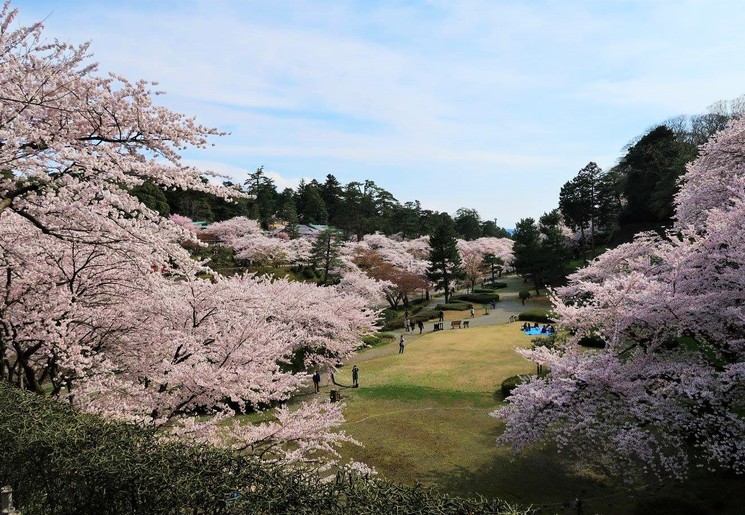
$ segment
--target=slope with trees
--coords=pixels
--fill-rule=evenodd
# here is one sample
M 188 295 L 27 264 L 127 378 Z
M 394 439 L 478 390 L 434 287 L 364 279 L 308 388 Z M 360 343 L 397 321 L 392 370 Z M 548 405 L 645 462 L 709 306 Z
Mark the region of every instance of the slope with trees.
M 508 406 L 494 413 L 508 423 L 503 438 L 520 449 L 549 437 L 564 450 L 575 451 L 578 461 L 630 471 L 650 470 L 663 475 L 683 476 L 690 466 L 745 472 L 745 421 L 742 414 L 745 407 L 745 332 L 742 325 L 745 320 L 745 231 L 741 230 L 745 212 L 745 119 L 738 118 L 700 149 L 700 155 L 688 168 L 675 199 L 675 226 L 663 236 L 649 232 L 600 256 L 590 266 L 570 276 L 569 285 L 559 289 L 554 301 L 562 325 L 572 335 L 567 342 L 552 349 L 540 347 L 522 354 L 551 371 L 544 377 L 534 377 L 514 391 Z M 603 348 L 589 352 L 577 346 L 585 337 L 602 342 Z
M 207 270 L 182 247 L 182 241 L 198 247 L 193 233 L 166 219 L 133 196 L 134 189 L 158 201 L 149 184 L 170 192 L 176 189 L 192 191 L 199 203 L 207 198 L 250 200 L 240 188 L 212 185 L 197 170 L 182 163 L 178 152 L 183 148 L 204 146 L 218 131 L 197 125 L 192 119 L 153 104 L 156 96 L 147 82 L 131 82 L 119 76 L 100 77 L 88 58 L 88 47 L 47 41 L 40 24 L 13 29 L 16 12 L 6 4 L 0 13 L 0 156 L 5 172 L 0 179 L 0 363 L 0 379 L 39 394 L 63 399 L 81 409 L 160 428 L 168 434 L 229 443 L 286 462 L 318 458 L 349 438 L 336 430 L 342 419 L 340 407 L 322 403 L 304 403 L 294 410 L 280 408 L 273 423 L 219 427 L 220 420 L 237 413 L 268 408 L 286 400 L 309 378 L 294 365 L 299 358 L 303 366 L 331 364 L 353 352 L 376 318 L 366 299 L 333 288 L 246 276 L 198 278 Z M 240 231 L 226 227 L 224 233 L 238 236 Z

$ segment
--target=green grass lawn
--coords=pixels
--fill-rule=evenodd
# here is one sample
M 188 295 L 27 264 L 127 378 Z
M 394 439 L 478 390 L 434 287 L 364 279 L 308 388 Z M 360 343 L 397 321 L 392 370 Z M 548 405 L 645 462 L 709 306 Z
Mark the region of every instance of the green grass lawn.
M 447 330 L 423 335 L 407 345 L 404 355 L 390 354 L 366 360 L 364 354 L 359 361 L 361 388 L 345 390 L 347 407 L 345 430 L 363 444 L 364 448 L 350 447 L 345 450 L 349 456 L 374 466 L 384 478 L 410 483 L 415 480 L 434 485 L 447 492 L 460 495 L 482 494 L 525 503 L 560 502 L 589 486 L 598 487 L 598 482 L 572 473 L 559 460 L 546 460 L 544 451 L 536 450 L 516 459 L 508 448 L 495 445 L 502 424 L 488 414 L 501 403 L 500 384 L 503 379 L 511 375 L 534 372 L 534 366 L 515 353 L 516 346 L 529 347 L 531 339 L 523 335 L 516 323 L 471 328 L 466 330 Z
M 487 414 L 501 404 L 500 382 L 508 376 L 535 371 L 533 365 L 514 352 L 516 346 L 527 347 L 532 339 L 521 334 L 518 323 L 433 332 L 410 338 L 404 354 L 398 356 L 396 343 L 363 353 L 354 361 L 360 368 L 360 389 L 343 389 L 347 422 L 342 428 L 362 443 L 364 447 L 346 446 L 344 455 L 375 467 L 383 478 L 410 484 L 417 481 L 454 495 L 466 496 L 479 494 L 543 508 L 542 513 L 575 513 L 570 507 L 561 505 L 579 497 L 585 499 L 585 513 L 630 513 L 640 497 L 667 492 L 677 501 L 707 506 L 723 484 L 734 492 L 743 484 L 741 479 L 706 477 L 692 485 L 675 485 L 638 492 L 630 492 L 630 487 L 584 473 L 548 446 L 533 449 L 515 456 L 509 448 L 495 444 L 503 425 Z M 348 384 L 349 369 L 345 367 L 336 375 L 339 382 Z M 726 504 L 734 501 L 715 499 L 727 513 Z M 678 506 L 671 513 L 685 509 Z

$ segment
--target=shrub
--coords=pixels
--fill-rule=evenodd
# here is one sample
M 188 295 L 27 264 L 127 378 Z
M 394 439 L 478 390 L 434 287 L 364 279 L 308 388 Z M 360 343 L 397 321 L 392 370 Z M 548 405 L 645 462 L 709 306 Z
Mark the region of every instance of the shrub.
M 420 312 L 415 316 L 410 319 L 414 322 L 420 321 L 425 322 L 432 319 L 438 318 L 440 312 L 437 310 L 430 309 L 428 310 L 424 310 Z
M 555 333 L 544 335 L 531 339 L 532 347 L 534 349 L 538 347 L 545 347 L 551 349 L 555 348 L 559 341 L 558 335 Z
M 399 318 L 385 322 L 383 326 L 382 325 L 382 330 L 387 331 L 391 331 L 396 330 L 403 329 L 405 322 L 405 318 Z
M 497 293 L 495 289 L 481 288 L 473 288 L 473 293 L 491 294 L 495 294 Z
M 514 389 L 525 381 L 525 377 L 523 376 L 517 375 L 506 378 L 501 384 L 501 391 L 504 398 L 509 397 Z
M 376 333 L 361 337 L 363 343 L 368 346 L 373 347 L 390 343 L 391 340 L 395 338 L 395 336 L 389 333 Z
M 381 319 L 386 323 L 394 320 L 399 317 L 399 312 L 395 310 L 390 308 L 385 308 L 381 313 Z
M 493 282 L 487 281 L 483 283 L 485 287 L 496 289 L 506 288 L 507 284 L 503 282 L 499 282 L 497 281 Z
M 0 384 L 0 435 L 3 445 L 3 458 L 0 462 L 0 482 L 14 487 L 14 503 L 25 515 L 74 513 L 83 515 L 133 513 L 200 513 L 223 514 L 268 513 L 323 513 L 331 515 L 353 513 L 516 513 L 516 509 L 499 500 L 464 499 L 442 495 L 422 486 L 406 486 L 340 471 L 335 481 L 323 482 L 314 474 L 284 469 L 261 462 L 252 456 L 209 446 L 178 443 L 162 443 L 155 431 L 130 424 L 106 422 L 97 417 L 76 412 L 69 405 L 43 398 Z
M 527 321 L 543 323 L 554 323 L 555 321 L 549 317 L 547 313 L 540 311 L 528 311 L 518 314 L 518 321 Z
M 473 306 L 473 304 L 465 302 L 448 302 L 450 303 L 445 303 L 437 305 L 436 309 L 441 310 L 448 310 L 461 311 L 471 309 Z
M 586 347 L 597 348 L 605 348 L 605 341 L 601 338 L 597 336 L 584 336 L 578 341 L 578 345 Z
M 415 305 L 411 306 L 409 310 L 411 315 L 418 313 L 425 307 L 423 304 L 418 304 L 420 305 Z
M 483 304 L 488 304 L 493 301 L 499 301 L 499 295 L 495 293 L 490 294 L 476 293 L 470 293 L 468 294 L 463 294 L 453 297 L 454 300 L 459 301 L 463 301 L 476 303 Z

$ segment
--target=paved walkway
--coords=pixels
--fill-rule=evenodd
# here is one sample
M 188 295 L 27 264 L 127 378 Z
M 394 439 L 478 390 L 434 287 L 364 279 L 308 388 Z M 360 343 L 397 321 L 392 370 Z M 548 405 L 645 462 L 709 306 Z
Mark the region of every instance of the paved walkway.
M 500 297 L 495 309 L 488 307 L 488 314 L 484 314 L 484 309 L 475 307 L 475 319 L 468 318 L 468 313 L 445 311 L 444 330 L 450 331 L 450 320 L 468 320 L 470 327 L 484 326 L 508 323 L 511 316 L 516 315 L 531 308 L 530 301 L 523 306 L 517 292 L 526 288 L 520 277 L 510 276 L 497 279 L 508 284 L 507 288 L 498 290 Z M 418 329 L 412 332 L 407 332 L 403 329 L 388 332 L 396 337 L 388 344 L 361 351 L 348 363 L 365 361 L 388 355 L 398 353 L 399 348 L 398 343 L 400 335 L 404 335 L 407 347 L 420 338 Z M 437 320 L 425 321 L 423 335 L 431 333 Z M 439 296 L 422 309 L 433 309 L 439 304 L 444 303 L 444 299 Z

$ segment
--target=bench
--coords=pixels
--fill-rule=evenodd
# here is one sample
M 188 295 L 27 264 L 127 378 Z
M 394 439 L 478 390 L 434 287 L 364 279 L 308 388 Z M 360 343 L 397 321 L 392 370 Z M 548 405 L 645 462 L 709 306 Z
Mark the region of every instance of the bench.
M 433 324 L 433 331 L 443 330 L 444 329 L 444 325 L 443 322 L 438 322 Z
M 455 329 L 456 327 L 460 328 L 461 326 L 461 321 L 459 320 L 455 321 L 451 321 L 451 329 Z

